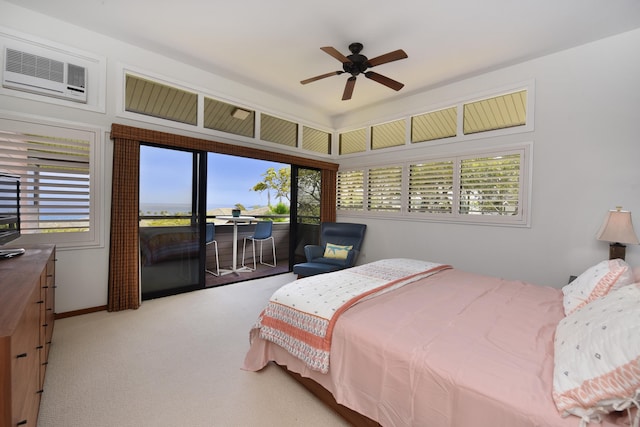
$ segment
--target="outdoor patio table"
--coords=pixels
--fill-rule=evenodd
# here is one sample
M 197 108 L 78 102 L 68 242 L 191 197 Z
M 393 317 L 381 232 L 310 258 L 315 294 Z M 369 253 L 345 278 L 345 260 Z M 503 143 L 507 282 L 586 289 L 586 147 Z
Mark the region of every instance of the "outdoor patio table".
M 231 269 L 220 269 L 220 275 L 224 275 L 232 273 L 248 272 L 253 271 L 247 267 L 237 267 L 237 246 L 238 242 L 237 233 L 237 226 L 238 222 L 250 222 L 255 220 L 257 218 L 250 216 L 217 216 L 216 219 L 224 220 L 233 222 L 233 259 Z

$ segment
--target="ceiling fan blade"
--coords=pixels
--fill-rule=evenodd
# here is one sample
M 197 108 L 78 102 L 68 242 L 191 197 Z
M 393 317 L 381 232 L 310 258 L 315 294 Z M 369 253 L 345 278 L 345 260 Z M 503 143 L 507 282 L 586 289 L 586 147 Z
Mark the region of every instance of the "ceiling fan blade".
M 336 59 L 343 63 L 352 63 L 349 59 L 334 48 L 329 46 L 330 47 L 321 47 L 320 49 L 322 50 Z
M 301 81 L 300 83 L 304 85 L 318 80 L 332 76 L 337 75 L 344 73 L 344 71 L 335 71 L 328 73 L 324 74 L 310 78 Z
M 402 49 L 398 49 L 400 50 L 393 51 L 368 60 L 369 67 L 372 67 L 394 61 L 402 59 L 408 58 L 408 56 Z
M 394 90 L 398 91 L 404 87 L 404 84 L 401 83 L 380 74 L 371 71 L 365 73 L 365 77 L 366 77 L 384 85 Z
M 343 95 L 342 100 L 347 100 L 351 99 L 355 84 L 356 80 L 356 76 L 352 76 L 347 79 Z

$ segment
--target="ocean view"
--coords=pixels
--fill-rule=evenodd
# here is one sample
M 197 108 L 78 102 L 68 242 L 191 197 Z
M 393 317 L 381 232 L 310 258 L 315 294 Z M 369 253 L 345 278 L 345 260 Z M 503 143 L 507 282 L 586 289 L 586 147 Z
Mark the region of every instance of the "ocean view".
M 191 204 L 173 203 L 140 203 L 140 210 L 143 215 L 156 215 L 165 214 L 174 215 L 178 213 L 187 213 L 191 211 Z M 207 212 L 208 212 L 214 209 L 222 208 L 226 208 L 230 209 L 234 206 L 207 206 Z M 255 205 L 250 207 L 247 207 L 247 209 L 254 209 Z
M 164 213 L 174 214 L 181 213 L 186 213 L 191 211 L 191 204 L 173 203 L 140 203 L 140 211 L 144 214 L 152 215 Z M 208 209 L 212 209 L 209 206 Z

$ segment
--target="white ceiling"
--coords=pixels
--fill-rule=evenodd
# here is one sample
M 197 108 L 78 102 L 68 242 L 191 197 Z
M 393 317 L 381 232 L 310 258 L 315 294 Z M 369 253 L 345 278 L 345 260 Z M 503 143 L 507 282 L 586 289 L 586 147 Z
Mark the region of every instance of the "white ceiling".
M 290 0 L 185 0 L 170 2 L 146 0 L 7 0 L 15 4 L 127 42 L 275 94 L 313 105 L 331 117 L 388 100 L 405 96 L 467 77 L 640 27 L 640 0 L 328 0 L 318 1 Z M 342 69 L 341 63 L 319 49 L 323 46 L 332 46 L 345 55 L 349 54 L 348 45 L 353 42 L 364 43 L 363 54 L 370 58 L 401 48 L 409 55 L 406 59 L 377 66 L 372 70 L 405 84 L 404 88 L 397 92 L 359 75 L 351 101 L 342 101 L 341 97 L 348 74 L 334 76 L 305 85 L 299 83 L 303 79 Z

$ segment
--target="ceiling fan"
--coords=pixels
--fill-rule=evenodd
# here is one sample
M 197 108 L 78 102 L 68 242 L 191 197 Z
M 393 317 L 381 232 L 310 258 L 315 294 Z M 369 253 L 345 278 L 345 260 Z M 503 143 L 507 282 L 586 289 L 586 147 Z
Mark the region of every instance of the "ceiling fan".
M 345 73 L 351 74 L 346 83 L 343 95 L 342 100 L 347 100 L 351 99 L 357 76 L 362 73 L 365 77 L 382 84 L 394 90 L 398 91 L 405 85 L 373 71 L 367 71 L 369 68 L 397 60 L 408 58 L 407 54 L 401 49 L 397 50 L 369 59 L 365 56 L 360 54 L 363 47 L 362 43 L 355 42 L 349 45 L 349 49 L 352 54 L 345 56 L 333 47 L 321 47 L 320 49 L 343 63 L 343 70 L 335 71 L 310 78 L 301 81 L 301 84 L 307 84 L 328 77 Z

